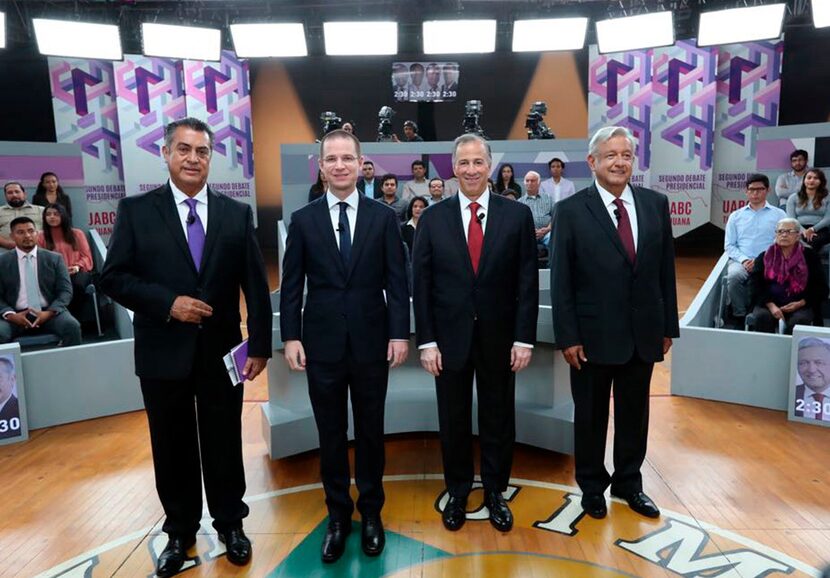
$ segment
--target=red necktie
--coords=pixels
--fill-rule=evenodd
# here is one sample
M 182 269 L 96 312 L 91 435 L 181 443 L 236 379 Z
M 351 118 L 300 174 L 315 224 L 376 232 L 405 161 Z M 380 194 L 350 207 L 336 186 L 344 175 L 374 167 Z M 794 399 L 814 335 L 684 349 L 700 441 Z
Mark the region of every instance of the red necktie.
M 819 420 L 823 420 L 823 415 L 824 401 L 825 395 L 821 393 L 815 393 L 811 396 L 818 402 L 819 406 L 817 413 L 816 411 L 813 419 Z
M 617 207 L 616 214 L 618 223 L 617 226 L 622 243 L 627 253 L 632 264 L 636 261 L 636 253 L 631 225 L 628 213 L 622 200 L 618 198 L 613 201 Z
M 469 206 L 471 213 L 471 217 L 468 228 L 468 234 L 467 238 L 469 254 L 474 272 L 477 274 L 483 243 L 483 231 L 481 223 L 478 218 L 478 210 L 480 206 L 477 202 L 472 202 Z

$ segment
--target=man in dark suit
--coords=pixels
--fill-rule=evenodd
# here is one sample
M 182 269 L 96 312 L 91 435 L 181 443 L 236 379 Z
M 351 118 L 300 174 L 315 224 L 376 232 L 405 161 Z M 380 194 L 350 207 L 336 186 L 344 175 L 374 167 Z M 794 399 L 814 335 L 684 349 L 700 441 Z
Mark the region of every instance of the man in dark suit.
M 382 197 L 383 193 L 381 188 L 381 184 L 375 176 L 375 171 L 373 162 L 369 160 L 364 160 L 362 166 L 362 171 L 363 177 L 360 178 L 357 183 L 357 190 L 371 199 L 377 199 Z
M 465 523 L 467 499 L 474 477 L 471 424 L 472 384 L 475 375 L 477 388 L 482 481 L 491 523 L 500 531 L 510 531 L 514 519 L 503 497 L 510 477 L 515 430 L 515 373 L 528 366 L 535 341 L 538 310 L 538 279 L 533 218 L 529 207 L 489 193 L 488 182 L 492 161 L 489 145 L 480 137 L 468 133 L 456 139 L 453 151 L 454 174 L 458 177 L 461 193 L 425 209 L 418 224 L 413 255 L 414 303 L 417 338 L 423 367 L 436 378 L 439 421 L 445 482 L 450 498 L 441 516 L 446 529 L 457 530 Z
M 20 435 L 19 417 L 20 418 L 18 398 L 14 394 L 16 383 L 16 378 L 14 364 L 12 360 L 8 357 L 0 357 L 0 439 L 5 439 Z M 17 422 L 12 421 L 16 418 Z
M 226 544 L 228 560 L 236 564 L 246 564 L 251 557 L 251 544 L 241 528 L 249 509 L 242 499 L 245 491 L 241 436 L 242 387 L 231 384 L 222 357 L 241 341 L 239 304 L 240 288 L 244 293 L 248 314 L 248 357 L 243 373 L 249 381 L 261 372 L 271 354 L 271 310 L 265 266 L 256 241 L 251 208 L 210 190 L 207 181 L 214 141 L 211 129 L 198 119 L 186 118 L 167 125 L 163 153 L 171 176 L 167 184 L 145 194 L 124 198 L 119 204 L 117 218 L 101 278 L 104 291 L 134 313 L 135 361 L 149 422 L 157 489 L 167 517 L 162 528 L 170 538 L 158 560 L 157 576 L 171 576 L 180 570 L 188 549 L 194 545 L 202 513 L 202 471 L 209 510 L 220 540 Z
M 323 562 L 335 562 L 344 551 L 354 506 L 349 493 L 350 480 L 347 441 L 347 405 L 351 396 L 355 433 L 355 480 L 360 495 L 356 505 L 362 517 L 362 549 L 369 556 L 379 555 L 386 541 L 380 515 L 384 500 L 382 481 L 384 465 L 383 425 L 389 366 L 396 367 L 406 360 L 409 335 L 409 298 L 404 252 L 396 212 L 358 193 L 355 182 L 362 159 L 358 139 L 345 131 L 333 131 L 324 136 L 320 144 L 320 167 L 329 183 L 327 194 L 293 213 L 284 256 L 281 292 L 281 328 L 287 362 L 292 370 L 307 371 L 309 394 L 319 434 L 321 475 L 330 519 L 321 550 Z M 303 285 L 308 287 L 303 310 Z
M 635 152 L 633 136 L 623 127 L 606 127 L 598 131 L 590 140 L 588 162 L 595 175 L 595 184 L 558 203 L 553 222 L 551 288 L 555 343 L 571 367 L 570 376 L 575 409 L 575 457 L 576 479 L 583 492 L 582 506 L 588 515 L 601 519 L 608 513 L 603 494 L 610 483 L 612 495 L 626 500 L 633 510 L 648 517 L 659 517 L 659 510 L 643 491 L 640 469 L 646 455 L 650 380 L 654 362 L 661 361 L 679 334 L 675 282 L 673 237 L 667 196 L 629 184 Z M 615 411 L 614 472 L 610 477 L 604 465 L 610 394 L 613 383 Z
M 36 247 L 37 233 L 33 220 L 28 217 L 17 217 L 10 224 L 11 236 L 15 243 L 15 249 L 0 256 L 0 343 L 6 343 L 19 336 L 39 332 L 53 333 L 59 336 L 63 346 L 79 345 L 81 341 L 81 330 L 79 322 L 68 312 L 67 308 L 72 299 L 72 286 L 68 271 L 60 254 Z

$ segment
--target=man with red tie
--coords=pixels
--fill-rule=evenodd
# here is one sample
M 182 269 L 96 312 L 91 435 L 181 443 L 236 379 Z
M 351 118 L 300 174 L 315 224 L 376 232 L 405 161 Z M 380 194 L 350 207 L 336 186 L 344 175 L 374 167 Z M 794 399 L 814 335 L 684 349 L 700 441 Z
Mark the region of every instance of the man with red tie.
M 603 493 L 610 484 L 612 495 L 624 499 L 633 510 L 647 517 L 659 517 L 659 510 L 643 491 L 640 469 L 646 454 L 650 380 L 654 362 L 661 361 L 679 334 L 675 283 L 673 237 L 667 196 L 629 183 L 634 161 L 635 144 L 631 133 L 626 128 L 613 126 L 600 129 L 590 140 L 588 162 L 595 175 L 595 184 L 558 203 L 553 222 L 551 289 L 555 344 L 568 362 L 574 403 L 575 457 L 576 480 L 583 492 L 582 507 L 589 516 L 602 519 L 608 513 Z M 615 424 L 613 475 L 609 475 L 604 464 L 611 386 L 614 390 Z
M 490 521 L 500 531 L 510 531 L 514 520 L 503 495 L 509 481 L 515 435 L 515 374 L 529 364 L 535 339 L 538 307 L 538 282 L 534 221 L 529 207 L 489 193 L 487 183 L 493 161 L 488 143 L 478 135 L 466 134 L 455 140 L 452 158 L 454 174 L 458 179 L 461 193 L 425 209 L 419 222 L 413 252 L 413 301 L 422 367 L 435 376 L 444 474 L 449 498 L 441 517 L 448 530 L 458 530 L 465 523 L 467 500 L 474 478 L 471 425 L 473 376 L 477 387 L 482 480 Z

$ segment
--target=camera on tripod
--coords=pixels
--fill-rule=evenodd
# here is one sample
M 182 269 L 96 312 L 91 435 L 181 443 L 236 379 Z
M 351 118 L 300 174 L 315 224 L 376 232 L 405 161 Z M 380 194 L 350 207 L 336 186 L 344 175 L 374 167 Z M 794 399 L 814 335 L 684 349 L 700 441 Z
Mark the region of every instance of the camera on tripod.
M 527 130 L 528 140 L 547 139 L 554 139 L 555 135 L 546 124 L 543 117 L 547 114 L 547 104 L 543 101 L 536 101 L 531 105 L 529 113 L 527 114 L 525 127 Z
M 392 124 L 392 118 L 395 114 L 395 112 L 390 106 L 382 106 L 378 113 L 378 121 L 379 119 L 377 142 L 390 142 L 394 140 L 394 134 Z
M 483 114 L 483 103 L 479 100 L 470 100 L 465 103 L 464 114 L 465 115 L 462 124 L 464 134 L 465 133 L 475 134 L 484 138 L 486 138 L 484 131 L 480 124 L 480 119 Z
M 323 135 L 327 134 L 342 127 L 342 118 L 338 116 L 336 112 L 330 111 L 324 111 L 319 117 L 322 127 Z

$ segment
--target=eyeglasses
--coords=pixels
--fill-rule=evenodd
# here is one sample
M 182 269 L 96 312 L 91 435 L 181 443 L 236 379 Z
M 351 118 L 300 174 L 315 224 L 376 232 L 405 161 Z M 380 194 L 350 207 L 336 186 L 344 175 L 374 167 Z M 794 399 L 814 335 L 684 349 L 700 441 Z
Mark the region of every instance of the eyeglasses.
M 797 229 L 783 229 L 785 230 L 779 230 L 774 232 L 778 235 L 795 235 L 801 232 Z
M 749 187 L 746 189 L 750 192 L 757 192 L 766 191 L 767 189 L 767 187 Z

